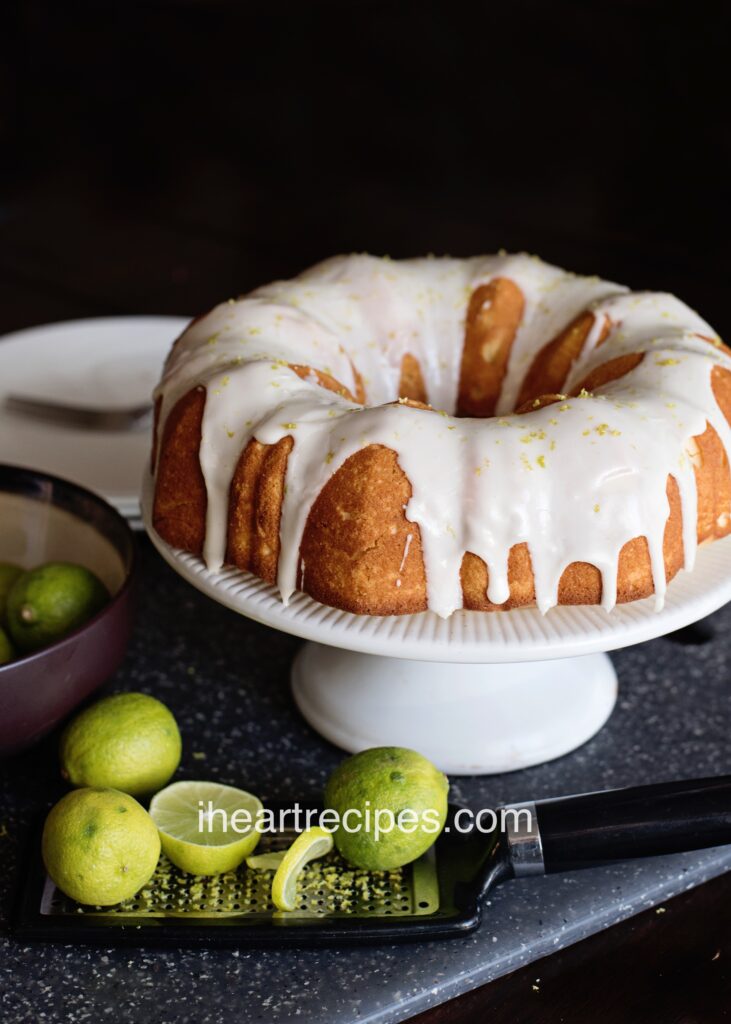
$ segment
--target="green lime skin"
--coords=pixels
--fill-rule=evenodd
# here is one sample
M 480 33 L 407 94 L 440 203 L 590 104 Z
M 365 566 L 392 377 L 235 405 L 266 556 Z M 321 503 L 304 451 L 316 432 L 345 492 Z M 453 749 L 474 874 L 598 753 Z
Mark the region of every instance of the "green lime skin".
M 53 807 L 46 820 L 42 838 L 42 854 L 47 871 L 58 888 L 79 903 L 96 906 L 112 906 L 135 895 L 150 880 L 159 860 L 161 845 L 157 829 L 144 808 L 128 795 L 112 789 L 89 788 L 71 791 Z
M 85 567 L 71 563 L 56 562 L 46 564 L 22 574 L 14 583 L 7 597 L 7 623 L 12 640 L 20 651 L 27 653 L 43 648 L 61 639 L 93 617 L 109 601 L 109 594 L 98 578 Z
M 418 858 L 434 843 L 445 822 L 447 812 L 448 778 L 426 758 L 414 751 L 396 747 L 380 747 L 363 751 L 346 759 L 333 772 L 325 787 L 325 806 L 338 812 L 341 823 L 334 836 L 335 843 L 341 855 L 354 866 L 375 871 L 393 870 Z M 412 818 L 406 822 L 408 831 L 397 826 L 377 837 L 373 817 L 376 810 L 391 811 L 396 820 L 402 811 L 413 812 L 418 820 L 414 823 Z M 361 812 L 360 824 L 364 826 L 366 810 L 371 812 L 371 828 L 348 832 L 343 826 L 343 816 L 348 809 Z M 353 829 L 360 821 L 352 813 L 348 822 Z
M 24 571 L 20 566 L 10 563 L 0 562 L 0 625 L 4 625 L 6 621 L 6 612 L 8 595 L 14 584 Z
M 110 787 L 138 797 L 148 796 L 160 790 L 171 778 L 180 763 L 182 743 L 176 720 L 168 708 L 157 699 L 143 693 L 121 693 L 102 699 L 79 714 L 65 729 L 60 742 L 61 775 L 74 787 Z
M 12 661 L 15 656 L 15 652 L 8 636 L 4 629 L 0 626 L 0 665 L 6 664 Z

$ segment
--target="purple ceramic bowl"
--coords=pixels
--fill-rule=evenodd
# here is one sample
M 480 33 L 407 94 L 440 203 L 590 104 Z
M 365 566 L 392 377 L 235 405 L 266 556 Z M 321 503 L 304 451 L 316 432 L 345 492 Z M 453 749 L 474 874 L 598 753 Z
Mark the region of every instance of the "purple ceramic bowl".
M 38 741 L 107 679 L 118 668 L 128 644 L 132 622 L 132 586 L 136 568 L 136 545 L 134 535 L 123 517 L 103 499 L 77 485 L 36 471 L 0 464 L 0 561 L 15 562 L 28 568 L 50 561 L 69 561 L 85 565 L 99 577 L 112 595 L 110 601 L 97 615 L 56 644 L 0 667 L 0 757 L 15 753 Z

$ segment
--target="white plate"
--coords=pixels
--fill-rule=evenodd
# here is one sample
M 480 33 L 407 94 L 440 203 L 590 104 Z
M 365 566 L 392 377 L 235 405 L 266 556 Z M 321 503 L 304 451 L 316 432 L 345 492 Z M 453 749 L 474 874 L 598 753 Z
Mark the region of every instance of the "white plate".
M 143 429 L 126 432 L 93 432 L 46 423 L 4 411 L 4 398 L 9 393 L 82 405 L 116 408 L 138 405 L 148 400 L 160 374 L 162 364 L 175 338 L 187 324 L 189 318 L 164 316 L 129 316 L 87 319 L 44 325 L 0 337 L 0 462 L 38 469 L 74 481 L 102 495 L 128 518 L 140 517 L 139 486 L 150 447 L 150 431 Z

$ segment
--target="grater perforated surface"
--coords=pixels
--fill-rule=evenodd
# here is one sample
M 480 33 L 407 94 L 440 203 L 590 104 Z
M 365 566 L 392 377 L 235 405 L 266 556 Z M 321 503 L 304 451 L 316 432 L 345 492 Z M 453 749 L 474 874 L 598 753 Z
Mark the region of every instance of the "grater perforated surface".
M 249 869 L 243 863 L 236 871 L 209 877 L 193 876 L 178 870 L 163 853 L 151 881 L 134 897 L 110 908 L 85 907 L 68 898 L 48 880 L 40 912 L 47 916 L 91 915 L 97 916 L 168 917 L 257 916 L 263 920 L 285 913 L 289 917 L 342 917 L 407 916 L 430 914 L 439 908 L 438 888 L 434 855 L 431 851 L 415 864 L 390 872 L 371 872 L 354 868 L 334 852 L 307 865 L 298 880 L 297 910 L 289 912 L 278 911 L 271 902 L 271 886 L 275 871 Z M 273 852 L 287 847 L 288 841 L 279 837 L 269 843 L 264 836 L 256 852 Z

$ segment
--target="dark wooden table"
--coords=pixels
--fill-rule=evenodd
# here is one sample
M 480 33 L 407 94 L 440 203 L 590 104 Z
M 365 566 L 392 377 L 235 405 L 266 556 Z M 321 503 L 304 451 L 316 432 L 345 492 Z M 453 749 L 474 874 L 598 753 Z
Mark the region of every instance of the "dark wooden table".
M 0 22 L 0 332 L 80 315 L 194 312 L 337 251 L 363 249 L 395 255 L 525 248 L 574 269 L 680 294 L 727 335 L 729 264 L 727 86 L 723 77 L 724 13 L 720 5 L 686 19 L 657 4 L 523 4 L 471 14 L 425 5 L 355 4 L 346 23 L 342 6 L 322 1 L 290 15 L 224 2 L 34 2 L 4 5 Z M 709 1022 L 727 1020 L 731 1003 L 731 878 L 725 877 L 418 1018 L 426 1024 L 487 1018 L 497 1022 Z

